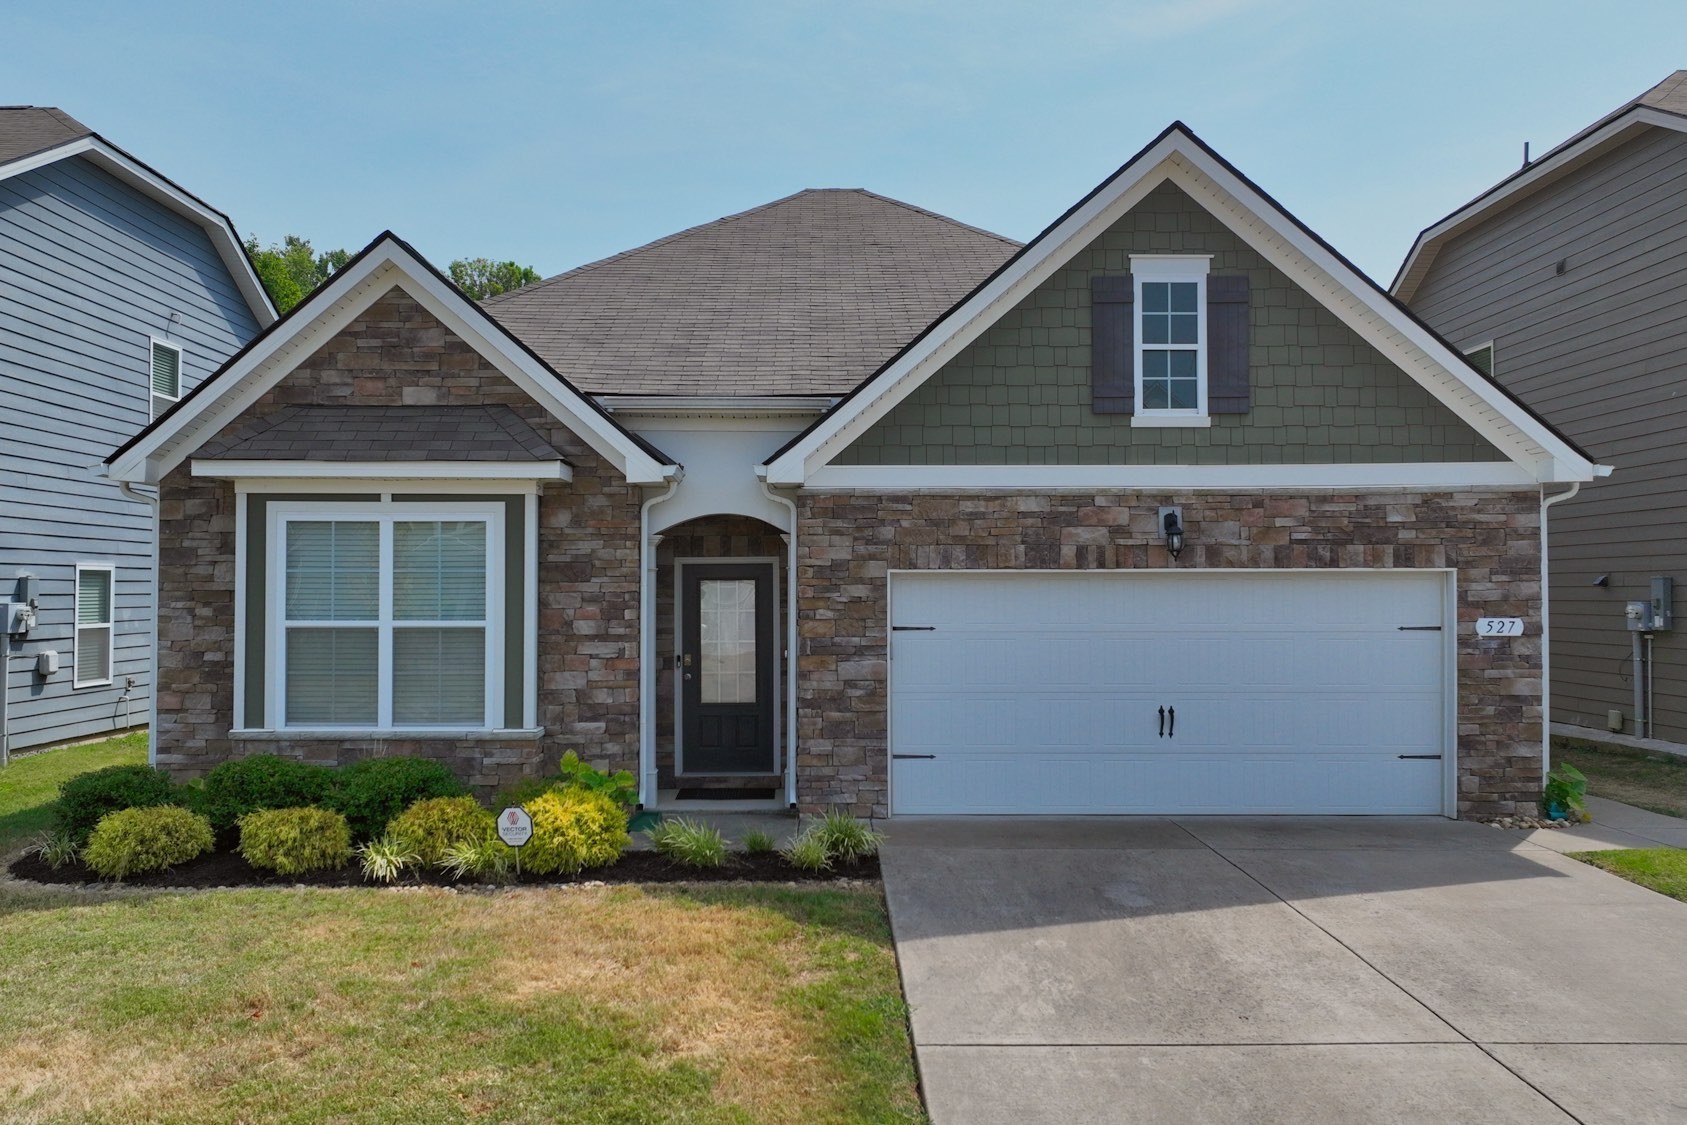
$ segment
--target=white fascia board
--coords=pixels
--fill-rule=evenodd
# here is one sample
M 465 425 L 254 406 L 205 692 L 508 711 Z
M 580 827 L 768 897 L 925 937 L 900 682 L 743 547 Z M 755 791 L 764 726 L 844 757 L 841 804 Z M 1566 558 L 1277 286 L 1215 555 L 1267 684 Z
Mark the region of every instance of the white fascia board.
M 79 155 L 138 191 L 192 221 L 204 229 L 261 329 L 270 326 L 279 315 L 256 273 L 227 217 L 163 178 L 97 136 L 85 136 L 0 167 L 0 181 Z
M 1370 463 L 1291 465 L 1051 465 L 826 466 L 813 473 L 803 487 L 814 490 L 854 488 L 874 490 L 1002 490 L 1036 492 L 1065 489 L 1148 490 L 1184 490 L 1287 488 L 1345 491 L 1370 488 L 1460 489 L 1467 488 L 1537 488 L 1538 480 L 1527 469 L 1507 460 L 1490 462 Z
M 1250 206 L 1251 188 L 1203 151 L 1197 149 L 1179 155 L 1193 174 L 1178 167 L 1171 178 L 1187 193 L 1214 212 L 1236 233 L 1392 361 L 1486 439 L 1522 466 L 1534 470 L 1541 483 L 1592 479 L 1593 465 L 1509 396 L 1476 373 L 1465 358 L 1377 291 L 1345 262 L 1269 205 Z
M 1572 144 L 1547 154 L 1531 164 L 1528 170 L 1464 206 L 1420 233 L 1397 273 L 1389 291 L 1399 300 L 1410 303 L 1444 241 L 1483 220 L 1486 216 L 1551 183 L 1614 145 L 1651 126 L 1687 133 L 1687 118 L 1639 105 Z
M 1152 175 L 1179 148 L 1181 137 L 1172 133 L 1139 159 L 1141 171 L 1114 184 L 1111 191 L 1097 194 L 1071 215 L 1034 252 L 1021 257 L 946 318 L 946 322 L 919 340 L 839 411 L 829 417 L 799 443 L 768 464 L 767 481 L 774 486 L 803 484 L 809 474 L 827 463 L 827 451 L 839 451 L 885 415 L 1081 249 L 1135 205 L 1165 177 Z
M 608 412 L 618 414 L 647 414 L 663 416 L 677 416 L 691 414 L 764 414 L 798 416 L 821 414 L 837 402 L 837 395 L 796 396 L 670 396 L 598 395 L 593 400 Z
M 432 480 L 573 481 L 572 468 L 563 462 L 386 462 L 243 460 L 209 460 L 193 459 L 190 463 L 192 476 L 219 479 L 275 479 Z
M 108 475 L 117 480 L 154 483 L 186 459 L 195 435 L 236 418 L 323 343 L 345 328 L 393 286 L 399 286 L 620 470 L 631 484 L 656 483 L 670 478 L 678 467 L 661 464 L 549 373 L 539 362 L 498 333 L 485 332 L 460 312 L 461 298 L 394 242 L 388 241 L 333 278 L 315 299 L 324 304 L 316 315 L 290 323 L 243 354 L 207 391 L 189 399 L 171 418 L 111 464 Z

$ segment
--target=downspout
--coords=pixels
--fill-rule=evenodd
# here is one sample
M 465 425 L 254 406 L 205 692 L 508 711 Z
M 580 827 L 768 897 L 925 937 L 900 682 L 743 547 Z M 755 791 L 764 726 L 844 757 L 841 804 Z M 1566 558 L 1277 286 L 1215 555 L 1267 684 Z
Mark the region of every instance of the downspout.
M 787 537 L 786 589 L 786 673 L 787 677 L 785 717 L 785 781 L 787 805 L 791 808 L 797 808 L 798 654 L 798 591 L 797 574 L 798 540 L 797 532 L 798 512 L 794 501 L 773 491 L 764 478 L 759 483 L 767 498 L 785 507 L 790 512 L 790 531 Z
M 673 497 L 683 477 L 683 470 L 677 468 L 664 491 L 645 500 L 640 509 L 640 556 L 641 560 L 639 678 L 639 801 L 641 808 L 654 808 L 657 802 L 655 697 L 656 689 L 655 617 L 656 555 L 650 531 L 650 512 L 654 506 Z
M 1548 510 L 1552 505 L 1575 497 L 1581 488 L 1581 482 L 1574 482 L 1567 491 L 1548 497 L 1542 488 L 1540 531 L 1541 662 L 1542 728 L 1542 785 L 1551 769 L 1550 668 L 1550 616 L 1548 533 Z
M 151 511 L 152 524 L 151 547 L 151 583 L 150 678 L 146 713 L 147 723 L 147 762 L 156 767 L 158 755 L 157 700 L 159 681 L 159 628 L 161 605 L 160 539 L 161 535 L 160 498 L 157 493 L 138 492 L 130 481 L 119 481 L 117 487 L 126 498 L 147 504 Z

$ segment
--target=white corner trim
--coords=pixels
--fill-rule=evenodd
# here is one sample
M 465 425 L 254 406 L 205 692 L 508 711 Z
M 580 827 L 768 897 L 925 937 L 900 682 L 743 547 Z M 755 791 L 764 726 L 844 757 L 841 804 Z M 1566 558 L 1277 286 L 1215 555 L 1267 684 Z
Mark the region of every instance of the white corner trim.
M 229 219 L 222 214 L 96 135 L 82 137 L 0 166 L 0 181 L 73 157 L 82 156 L 106 172 L 204 229 L 261 329 L 270 326 L 279 315 L 250 262 Z
M 1053 489 L 1176 490 L 1285 488 L 1343 490 L 1371 488 L 1534 488 L 1538 482 L 1525 468 L 1506 461 L 1458 463 L 1363 463 L 1292 465 L 1035 465 L 827 466 L 813 473 L 805 487 L 814 490 L 853 488 L 880 490 L 916 489 L 1044 491 Z
M 1472 371 L 1463 358 L 1376 291 L 1344 261 L 1308 235 L 1245 182 L 1212 157 L 1190 135 L 1174 130 L 1022 256 L 867 384 L 860 393 L 769 464 L 766 479 L 773 485 L 803 485 L 854 439 L 880 419 L 1005 312 L 1164 181 L 1171 180 L 1212 210 L 1236 233 L 1317 298 L 1538 481 L 1591 479 L 1592 464 L 1506 395 Z
M 1410 303 L 1445 240 L 1482 220 L 1487 215 L 1509 205 L 1564 176 L 1611 146 L 1649 126 L 1687 133 L 1687 118 L 1645 106 L 1635 106 L 1588 135 L 1572 141 L 1532 162 L 1527 170 L 1474 199 L 1421 232 L 1402 263 L 1389 290 L 1399 300 Z
M 658 460 L 502 332 L 486 324 L 483 313 L 469 305 L 393 238 L 387 236 L 334 278 L 312 300 L 316 315 L 295 318 L 258 342 L 219 373 L 212 385 L 186 399 L 172 414 L 111 464 L 107 474 L 115 479 L 153 484 L 190 454 L 197 435 L 232 421 L 335 333 L 343 329 L 394 285 L 401 288 L 507 377 L 559 419 L 635 484 L 669 480 L 678 467 Z
M 358 480 L 569 481 L 573 479 L 572 468 L 562 461 L 539 462 L 434 461 L 430 462 L 385 462 L 245 460 L 191 460 L 191 476 L 235 480 L 266 479 L 274 480 L 321 479 Z

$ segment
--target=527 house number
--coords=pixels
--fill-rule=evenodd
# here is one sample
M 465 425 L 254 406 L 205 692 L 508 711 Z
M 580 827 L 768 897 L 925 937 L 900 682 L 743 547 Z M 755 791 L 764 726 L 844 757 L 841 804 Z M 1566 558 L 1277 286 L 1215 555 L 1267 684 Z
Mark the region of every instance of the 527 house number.
M 1476 631 L 1479 636 L 1490 637 L 1505 637 L 1520 636 L 1524 634 L 1524 621 L 1520 618 L 1479 618 L 1476 623 Z

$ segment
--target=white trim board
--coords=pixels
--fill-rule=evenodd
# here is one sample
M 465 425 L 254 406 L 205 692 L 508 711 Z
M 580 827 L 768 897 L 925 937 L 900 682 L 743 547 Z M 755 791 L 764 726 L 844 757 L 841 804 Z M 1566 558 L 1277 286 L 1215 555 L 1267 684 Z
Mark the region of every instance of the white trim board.
M 490 322 L 485 313 L 446 283 L 393 234 L 383 234 L 275 330 L 257 340 L 118 455 L 107 468 L 107 475 L 118 480 L 155 483 L 187 458 L 201 442 L 238 417 L 335 334 L 345 329 L 390 289 L 399 287 L 619 470 L 631 484 L 659 483 L 679 473 L 679 466 L 656 459 L 626 431 Z
M 1298 465 L 1023 465 L 827 466 L 812 473 L 804 488 L 819 490 L 837 488 L 1047 491 L 1052 489 L 1173 490 L 1287 488 L 1340 489 L 1379 488 L 1455 489 L 1480 487 L 1533 488 L 1537 484 L 1525 469 L 1510 461 L 1463 463 L 1357 463 Z
M 1635 106 L 1584 135 L 1573 138 L 1421 232 L 1402 263 L 1389 290 L 1398 299 L 1409 304 L 1428 273 L 1441 246 L 1449 239 L 1483 221 L 1489 214 L 1506 207 L 1560 179 L 1651 126 L 1687 133 L 1687 117 L 1645 106 Z
M 266 328 L 278 319 L 278 314 L 244 250 L 230 219 L 94 133 L 0 166 L 0 181 L 74 157 L 80 157 L 204 229 L 217 253 L 236 284 L 260 328 Z
M 564 462 L 493 462 L 485 461 L 395 462 L 220 460 L 195 459 L 190 462 L 192 476 L 236 480 L 265 479 L 275 480 L 320 479 L 360 480 L 412 480 L 573 481 L 573 469 Z
M 1222 162 L 1182 125 L 1176 125 L 1030 246 L 1029 250 L 978 290 L 792 446 L 767 464 L 766 480 L 773 485 L 801 485 L 1004 315 L 1165 181 L 1175 183 L 1235 233 L 1528 472 L 1529 483 L 1593 479 L 1597 468 L 1497 387 L 1482 378 L 1462 356 L 1377 291 L 1346 262 L 1300 228 L 1279 207 Z

